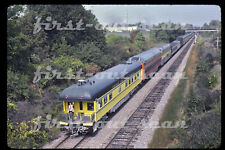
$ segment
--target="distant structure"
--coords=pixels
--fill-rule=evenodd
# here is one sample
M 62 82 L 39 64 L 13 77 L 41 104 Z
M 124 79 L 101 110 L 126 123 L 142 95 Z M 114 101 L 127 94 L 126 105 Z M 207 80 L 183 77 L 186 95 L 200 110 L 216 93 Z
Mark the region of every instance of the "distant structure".
M 118 32 L 129 31 L 133 31 L 138 30 L 138 26 L 115 26 L 117 27 L 114 26 L 112 27 L 105 27 L 107 31 L 108 30 L 110 32 Z

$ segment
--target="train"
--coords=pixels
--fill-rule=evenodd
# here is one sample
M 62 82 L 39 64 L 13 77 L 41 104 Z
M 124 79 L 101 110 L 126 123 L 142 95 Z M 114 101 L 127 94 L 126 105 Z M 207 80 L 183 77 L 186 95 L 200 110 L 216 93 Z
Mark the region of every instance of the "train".
M 126 102 L 133 93 L 138 87 L 142 83 L 146 80 L 151 78 L 169 59 L 173 57 L 174 54 L 194 36 L 194 33 L 187 33 L 184 35 L 180 36 L 174 41 L 170 43 L 161 45 L 147 50 L 141 53 L 131 57 L 126 61 L 102 72 L 100 72 L 89 78 L 85 80 L 81 80 L 77 83 L 70 86 L 62 91 L 59 96 L 59 100 L 63 102 L 63 113 L 66 114 L 65 121 L 60 121 L 61 129 L 65 130 L 69 133 L 74 134 L 91 134 L 96 132 L 102 121 L 106 120 L 110 114 L 114 112 L 125 102 Z

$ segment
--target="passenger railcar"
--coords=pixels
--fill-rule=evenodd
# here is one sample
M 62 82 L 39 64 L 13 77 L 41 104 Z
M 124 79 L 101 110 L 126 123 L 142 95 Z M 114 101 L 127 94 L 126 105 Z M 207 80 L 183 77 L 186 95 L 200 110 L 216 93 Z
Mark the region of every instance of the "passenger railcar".
M 159 68 L 161 63 L 161 52 L 159 48 L 152 48 L 148 50 L 132 57 L 128 59 L 128 62 L 131 62 L 140 61 L 142 65 L 143 71 L 143 79 L 147 79 L 148 78 L 152 75 L 152 73 L 156 72 Z
M 65 114 L 69 114 L 69 103 L 72 104 L 73 103 L 74 112 L 72 112 L 73 115 L 69 117 L 69 123 L 67 119 L 65 122 L 61 121 L 60 124 L 67 130 L 71 133 L 79 133 L 77 134 L 90 133 L 95 132 L 101 121 L 107 118 L 108 114 L 116 111 L 130 96 L 135 90 L 142 81 L 148 78 L 151 74 L 155 72 L 163 65 L 190 39 L 194 34 L 188 33 L 169 44 L 167 44 L 153 48 L 134 56 L 130 58 L 124 63 L 115 66 L 105 71 L 98 73 L 92 77 L 80 82 L 73 85 L 63 90 L 59 97 L 63 104 L 63 110 Z
M 63 90 L 60 95 L 59 99 L 63 101 L 64 114 L 69 112 L 68 107 L 68 102 L 74 102 L 74 116 L 72 119 L 73 123 L 72 124 L 73 132 L 77 132 L 81 134 L 89 132 L 93 132 L 97 129 L 98 123 L 107 113 L 114 112 L 121 104 L 127 100 L 134 90 L 140 83 L 142 80 L 142 66 L 140 62 L 135 62 L 129 63 L 120 64 L 109 69 L 103 72 L 99 73 L 83 82 L 75 84 L 70 87 Z M 70 126 L 66 126 L 66 128 L 71 130 Z M 65 125 L 68 125 L 68 123 L 61 123 Z
M 181 45 L 182 46 L 187 43 L 190 39 L 192 36 L 193 38 L 193 33 L 188 33 L 184 35 L 178 37 L 177 40 L 180 41 Z
M 173 55 L 178 51 L 181 46 L 180 41 L 176 40 L 170 43 L 171 49 L 171 54 Z
M 161 53 L 161 66 L 162 66 L 168 61 L 171 56 L 171 49 L 170 44 L 165 44 L 158 47 L 160 49 Z

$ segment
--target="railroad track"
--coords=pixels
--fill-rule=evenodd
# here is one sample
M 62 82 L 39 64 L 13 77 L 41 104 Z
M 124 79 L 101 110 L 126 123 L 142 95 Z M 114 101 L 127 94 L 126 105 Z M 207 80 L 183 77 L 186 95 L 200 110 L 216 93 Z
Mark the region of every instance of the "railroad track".
M 64 138 L 60 143 L 59 142 L 55 148 L 59 149 L 66 148 L 71 148 L 73 149 L 77 147 L 78 145 L 79 147 L 79 144 L 87 137 L 83 136 L 67 136 L 66 138 L 65 136 L 65 140 Z
M 144 120 L 148 120 L 151 116 L 158 103 L 161 99 L 163 95 L 171 80 L 172 79 L 162 78 L 151 91 L 147 96 L 144 101 L 140 104 L 136 110 L 130 117 L 125 124 L 116 134 L 106 147 L 107 148 L 134 148 L 132 144 L 133 143 L 135 139 L 134 138 L 141 130 L 141 122 Z M 191 39 L 191 40 L 184 49 L 180 55 L 174 62 L 167 71 L 171 73 L 171 77 L 173 77 L 175 73 L 189 49 L 192 43 L 193 43 L 193 39 Z

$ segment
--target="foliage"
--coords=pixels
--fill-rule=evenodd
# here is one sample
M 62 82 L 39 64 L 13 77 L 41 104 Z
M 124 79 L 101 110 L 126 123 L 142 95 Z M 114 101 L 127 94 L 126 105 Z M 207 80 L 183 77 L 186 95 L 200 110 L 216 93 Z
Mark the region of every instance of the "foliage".
M 219 51 L 216 57 L 216 62 L 217 60 L 220 65 L 221 63 L 221 51 Z
M 106 61 L 111 66 L 116 65 L 120 62 L 127 60 L 128 58 L 141 52 L 147 50 L 145 49 L 149 48 L 144 35 L 143 36 L 143 32 L 139 30 L 135 30 L 130 33 L 130 37 L 129 38 L 125 36 L 121 36 L 114 34 L 110 34 L 106 37 L 107 45 L 107 49 L 106 51 L 107 55 L 105 58 L 105 59 L 110 58 Z
M 65 71 L 67 74 L 69 71 L 73 71 L 73 72 L 77 71 L 81 68 L 84 67 L 84 64 L 78 59 L 71 56 L 65 55 L 67 56 L 60 55 L 60 56 L 55 58 L 50 61 L 54 68 L 55 69 L 56 69 L 61 72 Z
M 21 74 L 12 72 L 13 71 L 9 70 L 7 72 L 7 99 L 11 100 L 12 101 L 18 101 L 29 100 L 35 96 L 34 91 L 30 88 L 28 84 L 29 82 L 29 77 L 26 75 Z
M 61 80 L 66 81 L 63 79 L 69 79 L 77 77 L 75 76 L 76 72 L 80 70 L 80 69 L 84 70 L 85 65 L 78 59 L 75 58 L 71 56 L 65 55 L 59 55 L 61 56 L 51 59 L 49 63 L 43 64 L 36 66 L 35 66 L 37 70 L 39 66 L 41 68 L 40 72 L 44 72 L 45 74 L 42 75 L 40 79 L 40 80 L 35 83 L 40 89 L 46 88 L 55 84 L 57 84 L 61 83 L 60 80 Z M 58 78 L 59 80 L 57 80 Z
M 208 77 L 208 80 L 209 86 L 211 89 L 215 87 L 218 81 L 218 74 L 212 74 L 212 75 Z
M 203 72 L 208 72 L 209 71 L 209 67 L 207 63 L 205 63 L 201 58 L 200 60 L 196 67 L 197 67 L 197 71 L 198 73 Z
M 32 132 L 32 122 L 23 122 L 19 124 L 15 122 L 10 122 L 15 113 L 19 114 L 23 112 L 33 112 L 30 114 L 26 114 L 32 117 L 39 112 L 25 111 L 16 105 L 17 102 L 27 100 L 32 109 L 36 104 L 39 107 L 41 101 L 44 110 L 46 107 L 44 103 L 48 97 L 49 93 L 55 96 L 57 92 L 61 91 L 60 86 L 64 87 L 69 85 L 65 81 L 52 79 L 50 80 L 43 78 L 45 74 L 42 75 L 40 81 L 34 84 L 32 82 L 35 72 L 40 65 L 41 69 L 41 72 L 47 72 L 51 78 L 53 76 L 52 71 L 55 70 L 62 73 L 61 77 L 65 77 L 70 70 L 74 73 L 81 68 L 84 69 L 90 64 L 96 63 L 99 68 L 109 67 L 108 60 L 105 53 L 106 49 L 105 30 L 96 30 L 94 26 L 99 26 L 97 19 L 90 11 L 84 9 L 82 5 L 18 5 L 8 6 L 7 17 L 7 99 L 7 114 L 9 119 L 8 122 L 8 146 L 15 148 L 30 148 L 41 145 L 48 140 L 47 135 L 51 134 L 44 131 Z M 73 22 L 74 28 L 76 28 L 76 24 L 81 18 L 83 22 L 82 29 L 85 24 L 94 24 L 93 28 L 85 28 L 85 30 L 75 31 L 59 31 L 55 29 L 51 30 L 45 30 L 43 26 L 39 32 L 35 34 L 33 33 L 35 24 L 38 18 L 41 18 L 41 23 L 47 22 L 52 26 L 52 21 L 49 22 L 45 19 L 49 16 L 58 23 L 62 23 L 62 27 L 66 27 L 68 21 L 72 20 Z M 52 100 L 52 105 L 56 108 L 56 102 Z M 51 70 L 47 70 L 46 66 L 52 66 Z M 50 113 L 55 112 L 53 108 L 51 108 Z M 40 95 L 44 97 L 35 98 Z M 19 119 L 24 121 L 24 118 Z
M 130 39 L 131 43 L 134 43 L 135 41 L 136 35 L 141 31 L 138 30 L 134 30 L 136 31 L 132 31 L 130 34 Z
M 70 56 L 74 55 L 75 49 L 73 46 L 67 44 L 67 42 L 64 36 L 62 36 L 61 39 L 61 41 L 57 43 L 54 43 L 51 50 L 50 55 L 54 57 L 59 57 L 61 55 Z
M 213 112 L 207 112 L 207 113 L 196 115 L 198 116 L 193 116 L 191 120 L 191 124 L 189 127 L 186 132 L 189 132 L 190 134 L 188 136 L 186 135 L 183 136 L 183 139 L 180 144 L 180 147 L 187 148 L 218 148 L 221 144 L 221 116 Z
M 221 27 L 221 22 L 218 20 L 212 20 L 208 23 L 210 24 L 205 23 L 203 24 L 202 29 L 216 29 Z
M 94 63 L 101 67 L 103 66 L 99 60 L 103 59 L 101 57 L 103 54 L 101 50 L 97 45 L 98 44 L 93 42 L 89 43 L 85 43 L 85 44 L 81 42 L 78 46 L 79 50 L 75 54 L 78 59 L 82 60 L 83 63 Z
M 218 74 L 214 73 L 210 75 L 209 73 L 215 64 L 209 59 L 208 54 L 209 54 L 207 50 L 211 47 L 208 47 L 204 44 L 198 44 L 201 46 L 198 50 L 198 58 L 195 77 L 195 83 L 191 84 L 187 102 L 184 103 L 185 107 L 185 112 L 184 114 L 189 127 L 189 128 L 183 130 L 183 132 L 180 136 L 178 132 L 180 142 L 179 143 L 179 147 L 190 148 L 216 148 L 220 146 L 221 142 L 221 122 L 220 117 L 221 119 L 220 107 L 221 103 L 218 103 L 220 99 L 220 91 L 212 91 L 212 89 L 217 83 Z M 212 65 L 212 67 L 209 66 Z
M 31 51 L 27 50 L 29 49 L 29 44 L 30 44 L 28 36 L 27 36 L 22 33 L 18 33 L 18 35 L 16 36 L 8 36 L 7 44 L 8 54 L 7 56 L 8 68 L 11 68 L 12 70 L 16 70 L 19 72 L 27 72 L 27 68 L 28 69 L 31 67 L 29 63 L 30 59 L 29 58 L 31 54 Z
M 183 27 L 186 29 L 193 29 L 193 25 L 191 24 L 187 24 Z
M 97 24 L 99 24 L 96 17 L 89 11 L 85 10 L 83 6 L 79 5 L 29 5 L 28 8 L 29 12 L 32 12 L 37 16 L 41 18 L 41 22 L 43 22 L 47 17 L 51 17 L 52 21 L 54 20 L 58 22 L 58 23 L 62 23 L 62 27 L 66 27 L 67 24 L 71 19 L 75 29 L 76 27 L 76 23 L 78 23 L 81 18 L 83 24 L 80 28 L 84 28 L 86 23 L 87 24 L 93 24 L 93 28 L 85 28 L 85 30 L 73 31 L 58 31 L 55 29 L 51 31 L 45 31 L 47 34 L 49 43 L 59 43 L 61 39 L 62 36 L 64 36 L 70 46 L 75 46 L 81 42 L 94 42 L 98 43 L 98 47 L 103 50 L 105 46 L 105 43 L 104 30 L 96 30 L 95 28 Z M 63 15 L 66 14 L 68 15 Z
M 161 23 L 156 26 L 157 25 L 154 25 L 152 30 L 150 32 L 150 39 L 154 41 L 158 41 L 171 42 L 175 40 L 178 36 L 185 34 L 185 31 L 183 30 L 181 30 L 181 26 L 178 24 L 170 23 L 171 22 L 167 23 Z
M 145 41 L 145 38 L 141 32 L 138 32 L 135 37 L 135 41 L 134 44 L 135 44 L 137 48 L 137 52 L 139 53 L 147 49 Z
M 34 128 L 35 123 L 37 120 L 37 118 L 35 118 L 30 121 L 24 121 L 19 124 L 18 123 L 14 124 L 9 122 L 9 119 L 7 122 L 7 142 L 9 147 L 14 148 L 27 148 L 25 149 L 29 148 L 38 147 L 44 143 L 48 141 L 49 138 L 51 138 L 47 133 L 46 131 L 35 131 Z
M 7 100 L 7 111 L 14 111 L 18 110 L 18 107 L 13 103 L 9 100 Z
M 196 96 L 196 95 L 193 90 L 193 87 L 190 88 L 190 93 L 188 98 L 187 101 L 187 105 L 186 114 L 190 116 L 194 114 L 196 114 L 203 110 L 205 108 L 201 108 L 204 107 L 204 106 L 200 97 Z
M 106 37 L 106 42 L 109 47 L 115 46 L 116 45 L 123 44 L 128 42 L 128 39 L 125 37 L 119 36 L 115 34 L 111 34 Z

